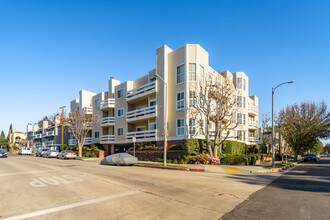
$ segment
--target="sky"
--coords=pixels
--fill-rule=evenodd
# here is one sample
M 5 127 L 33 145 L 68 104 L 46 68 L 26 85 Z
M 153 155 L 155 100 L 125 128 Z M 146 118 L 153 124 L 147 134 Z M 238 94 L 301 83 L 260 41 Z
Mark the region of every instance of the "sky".
M 287 105 L 304 101 L 324 101 L 330 106 L 330 1 L 277 0 L 271 1 L 236 0 L 198 1 L 170 0 L 146 1 L 56 0 L 0 0 L 0 129 L 7 133 L 11 122 L 15 131 L 26 131 L 27 123 L 35 123 L 44 117 L 60 111 L 59 107 L 63 105 L 69 107 L 71 100 L 78 98 L 79 90 L 83 89 L 98 93 L 107 90 L 107 81 L 111 75 L 121 81 L 134 80 L 155 68 L 155 49 L 165 44 L 174 50 L 186 44 L 200 44 L 209 54 L 209 63 L 212 68 L 219 71 L 228 70 L 232 72 L 245 72 L 249 78 L 250 88 L 250 95 L 259 96 L 259 123 L 263 114 L 271 112 L 271 88 L 283 82 L 293 80 L 294 84 L 284 85 L 277 89 L 275 95 L 275 111 L 279 111 Z M 330 140 L 322 142 L 330 144 Z

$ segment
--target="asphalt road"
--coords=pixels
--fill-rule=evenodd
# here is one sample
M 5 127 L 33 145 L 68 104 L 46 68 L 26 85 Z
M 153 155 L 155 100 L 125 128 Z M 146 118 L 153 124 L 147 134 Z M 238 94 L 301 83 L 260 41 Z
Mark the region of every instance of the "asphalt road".
M 259 175 L 204 173 L 167 170 L 140 167 L 108 166 L 99 165 L 96 161 L 60 160 L 25 156 L 9 155 L 9 158 L 0 158 L 0 219 L 7 219 L 129 219 L 218 219 L 244 201 L 253 193 L 259 190 L 273 180 L 278 178 L 279 174 Z
M 253 194 L 248 199 L 248 200 L 242 203 L 229 213 L 221 218 L 225 220 L 238 219 L 269 219 L 273 220 L 280 219 L 305 219 L 330 220 L 330 158 L 323 158 L 316 163 L 314 162 L 307 162 L 301 164 L 292 170 L 286 173 L 276 180 L 267 186 Z M 244 182 L 248 182 L 248 180 L 241 179 Z

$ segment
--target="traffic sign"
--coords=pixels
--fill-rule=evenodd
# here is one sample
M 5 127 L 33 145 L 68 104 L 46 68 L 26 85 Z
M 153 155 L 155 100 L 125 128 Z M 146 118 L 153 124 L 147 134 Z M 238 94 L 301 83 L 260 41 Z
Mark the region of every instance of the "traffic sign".
M 136 137 L 133 137 L 132 140 L 134 142 L 136 142 Z
M 266 134 L 272 134 L 272 132 L 263 132 L 264 136 Z

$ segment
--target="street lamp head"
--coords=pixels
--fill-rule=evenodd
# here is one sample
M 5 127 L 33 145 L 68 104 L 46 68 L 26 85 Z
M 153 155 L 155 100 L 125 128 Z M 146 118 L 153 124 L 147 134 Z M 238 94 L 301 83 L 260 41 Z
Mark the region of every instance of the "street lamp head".
M 288 81 L 290 82 L 286 82 L 289 84 L 293 83 L 293 81 Z

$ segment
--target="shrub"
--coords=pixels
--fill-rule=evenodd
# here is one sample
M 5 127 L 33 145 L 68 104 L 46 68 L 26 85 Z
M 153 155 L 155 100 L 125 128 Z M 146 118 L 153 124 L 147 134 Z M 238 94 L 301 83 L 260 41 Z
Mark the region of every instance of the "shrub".
M 179 162 L 179 164 L 185 164 L 185 160 L 183 159 L 182 158 Z
M 237 156 L 229 155 L 231 156 L 227 156 L 222 158 L 221 157 L 220 164 L 225 165 L 248 165 L 249 163 L 248 158 L 246 156 L 242 155 Z
M 147 158 L 145 158 L 144 161 L 149 161 L 149 159 Z
M 200 149 L 199 140 L 197 139 L 184 139 L 182 143 L 182 149 L 187 151 L 187 155 L 198 155 L 200 151 Z
M 201 164 L 199 163 L 206 164 L 214 164 L 212 165 L 220 164 L 220 159 L 217 157 L 211 156 L 208 154 L 200 154 L 195 157 L 196 160 L 195 164 Z
M 64 144 L 60 144 L 59 147 L 60 151 L 66 150 L 68 146 L 69 145 Z
M 94 153 L 90 153 L 89 156 L 90 157 L 97 157 L 97 154 L 93 152 Z
M 245 154 L 247 149 L 246 150 L 246 145 L 247 144 L 236 141 L 229 141 L 227 140 L 223 143 L 222 150 L 223 148 L 222 153 L 228 155 L 241 155 Z
M 172 160 L 171 159 L 167 159 L 166 162 L 168 163 L 172 163 Z
M 174 164 L 178 164 L 178 160 L 176 158 L 173 162 Z
M 156 162 L 164 162 L 164 159 L 160 158 L 156 158 L 155 161 Z
M 184 156 L 185 162 L 184 163 L 190 164 L 194 164 L 196 160 L 196 158 L 197 157 L 193 156 L 187 155 L 189 156 Z

